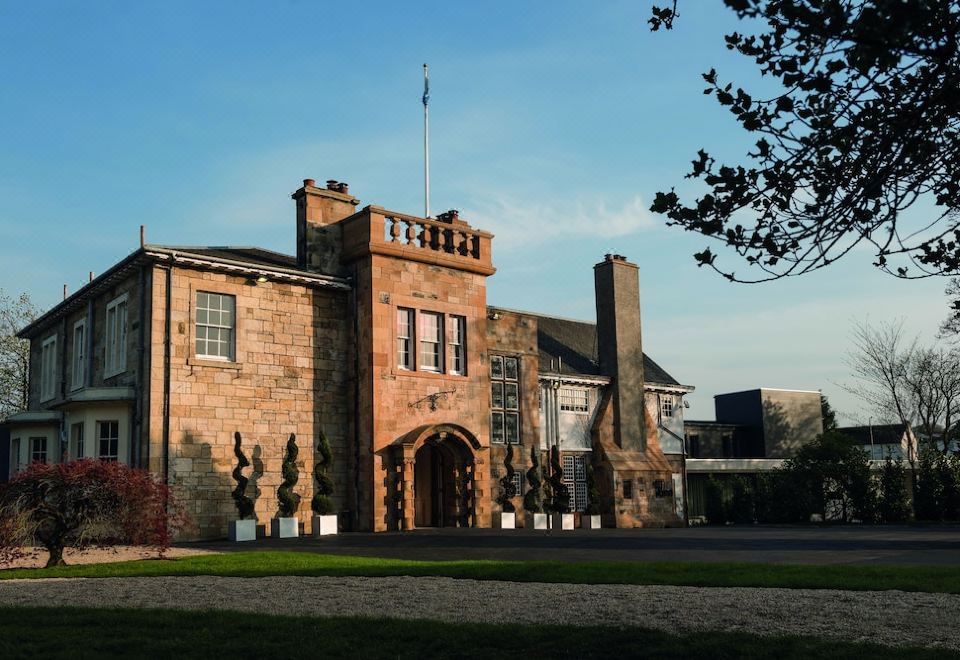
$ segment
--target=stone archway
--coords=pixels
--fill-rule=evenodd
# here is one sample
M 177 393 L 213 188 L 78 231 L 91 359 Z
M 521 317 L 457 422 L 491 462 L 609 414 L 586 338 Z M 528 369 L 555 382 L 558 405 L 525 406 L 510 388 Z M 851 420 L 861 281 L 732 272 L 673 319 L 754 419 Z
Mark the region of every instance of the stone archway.
M 403 491 L 401 516 L 404 530 L 419 527 L 477 527 L 476 479 L 477 451 L 481 445 L 472 433 L 456 425 L 445 424 L 417 428 L 399 440 L 403 464 Z

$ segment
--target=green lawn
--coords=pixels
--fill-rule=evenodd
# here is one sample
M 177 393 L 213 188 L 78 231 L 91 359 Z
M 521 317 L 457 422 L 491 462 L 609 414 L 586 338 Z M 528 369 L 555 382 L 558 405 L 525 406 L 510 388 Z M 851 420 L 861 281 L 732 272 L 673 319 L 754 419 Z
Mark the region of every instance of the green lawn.
M 520 582 L 650 584 L 701 586 L 739 586 L 868 590 L 891 590 L 960 593 L 960 566 L 900 566 L 800 565 L 681 562 L 640 563 L 523 561 L 421 561 L 317 554 L 301 552 L 255 551 L 200 556 L 164 561 L 152 560 L 42 569 L 17 569 L 0 571 L 0 579 L 60 577 L 110 577 L 190 575 L 210 575 L 252 577 L 280 575 L 320 576 L 440 576 L 486 580 L 503 580 Z
M 164 610 L 0 608 L 0 658 L 168 657 L 173 658 L 353 657 L 372 658 L 532 658 L 651 657 L 660 660 L 676 658 L 768 658 L 779 660 L 819 658 L 908 659 L 960 658 L 960 654 L 912 648 L 893 649 L 876 645 L 848 643 L 803 637 L 768 637 L 736 633 L 698 633 L 677 635 L 634 628 L 460 624 L 368 618 L 326 618 L 286 617 L 230 612 L 183 612 Z

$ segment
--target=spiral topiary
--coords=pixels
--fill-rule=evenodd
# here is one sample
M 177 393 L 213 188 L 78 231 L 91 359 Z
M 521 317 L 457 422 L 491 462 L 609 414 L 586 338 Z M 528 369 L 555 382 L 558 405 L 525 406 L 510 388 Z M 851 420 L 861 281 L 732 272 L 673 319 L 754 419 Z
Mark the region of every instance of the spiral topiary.
M 231 493 L 238 511 L 239 519 L 244 520 L 253 515 L 254 511 L 254 503 L 252 499 L 245 494 L 249 479 L 242 475 L 242 469 L 250 465 L 249 461 L 241 450 L 241 434 L 235 431 L 235 441 L 234 452 L 237 459 L 237 465 L 232 472 L 233 479 L 237 482 L 237 486 Z
M 296 463 L 298 455 L 298 449 L 296 443 L 295 434 L 291 434 L 286 445 L 286 452 L 282 466 L 283 481 L 277 492 L 280 517 L 294 517 L 297 513 L 301 497 L 294 492 L 293 488 L 298 481 L 298 469 Z
M 330 496 L 334 491 L 334 482 L 327 473 L 332 461 L 332 453 L 328 442 L 322 430 L 319 435 L 317 451 L 320 455 L 320 460 L 316 462 L 314 469 L 314 476 L 316 483 L 314 496 L 311 501 L 311 507 L 316 515 L 327 515 L 334 512 L 334 506 Z
M 559 448 L 555 446 L 551 448 L 550 456 L 551 464 L 551 475 L 549 479 L 551 492 L 551 509 L 556 513 L 568 513 L 570 509 L 569 494 L 569 489 L 563 482 L 563 470 L 561 465 Z
M 543 507 L 541 488 L 542 483 L 540 475 L 540 469 L 539 450 L 535 445 L 531 449 L 531 466 L 527 472 L 526 475 L 529 488 L 523 499 L 523 506 L 526 511 L 532 513 L 542 513 Z
M 516 487 L 513 481 L 515 470 L 512 464 L 513 452 L 513 446 L 508 444 L 506 448 L 506 452 L 504 460 L 504 464 L 506 471 L 505 476 L 500 479 L 501 492 L 497 499 L 502 511 L 506 513 L 510 513 L 515 512 L 515 507 L 511 499 L 516 496 Z
M 599 490 L 597 485 L 595 471 L 592 462 L 587 461 L 585 469 L 586 473 L 587 504 L 586 513 L 589 515 L 596 515 L 600 514 L 599 499 Z

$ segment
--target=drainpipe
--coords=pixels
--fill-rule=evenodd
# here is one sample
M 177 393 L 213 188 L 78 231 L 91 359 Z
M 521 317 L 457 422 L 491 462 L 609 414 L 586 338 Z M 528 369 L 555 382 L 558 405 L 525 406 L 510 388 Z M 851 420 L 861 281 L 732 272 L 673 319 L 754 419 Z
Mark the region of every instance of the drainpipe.
M 170 421 L 169 409 L 170 405 L 170 384 L 171 334 L 171 295 L 173 266 L 165 267 L 165 309 L 164 332 L 164 359 L 163 382 L 163 401 L 162 408 L 163 412 L 162 429 L 163 477 L 164 485 L 169 485 L 169 455 Z

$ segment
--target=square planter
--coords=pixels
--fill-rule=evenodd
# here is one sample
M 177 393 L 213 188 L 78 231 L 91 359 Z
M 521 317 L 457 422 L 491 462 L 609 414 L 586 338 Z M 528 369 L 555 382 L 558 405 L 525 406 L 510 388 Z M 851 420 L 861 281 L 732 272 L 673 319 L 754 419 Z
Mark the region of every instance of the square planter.
M 583 514 L 581 517 L 581 529 L 599 529 L 602 527 L 600 515 L 593 515 Z
M 552 528 L 560 530 L 573 530 L 575 527 L 575 516 L 571 513 L 556 513 L 551 516 Z
M 299 535 L 299 519 L 296 517 L 288 518 L 275 518 L 271 520 L 271 538 L 297 538 Z
M 327 515 L 314 515 L 312 518 L 312 524 L 313 536 L 337 535 L 338 531 L 338 516 L 335 514 Z
M 228 537 L 231 542 L 243 542 L 256 540 L 257 532 L 257 523 L 256 519 L 241 520 L 231 521 L 228 528 Z
M 548 515 L 544 513 L 525 513 L 525 526 L 527 529 L 542 530 L 548 530 Z
M 500 512 L 493 514 L 493 522 L 494 528 L 505 529 L 516 529 L 516 512 Z

